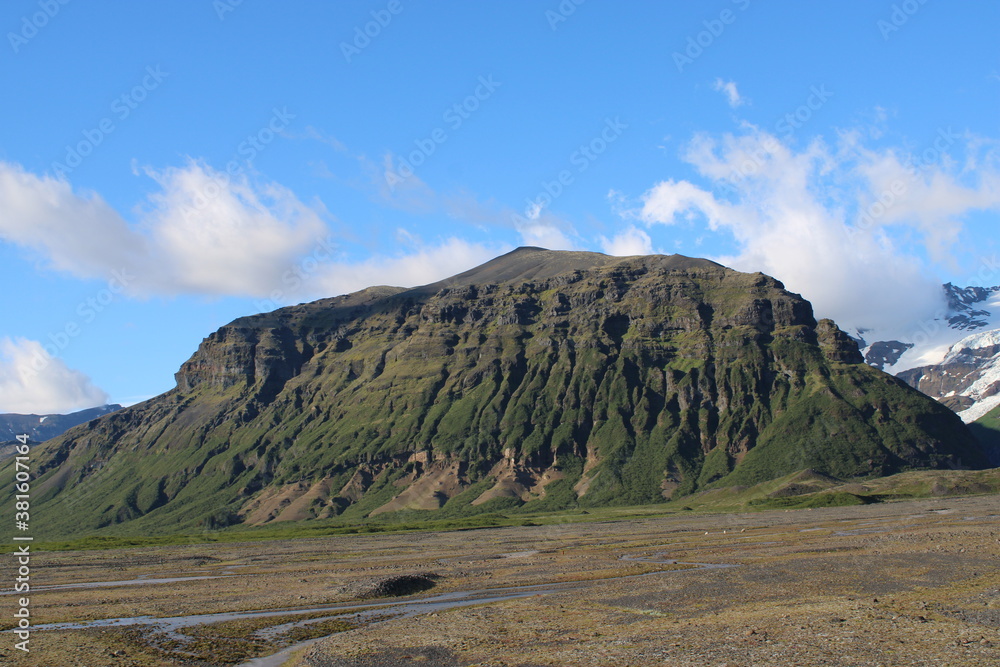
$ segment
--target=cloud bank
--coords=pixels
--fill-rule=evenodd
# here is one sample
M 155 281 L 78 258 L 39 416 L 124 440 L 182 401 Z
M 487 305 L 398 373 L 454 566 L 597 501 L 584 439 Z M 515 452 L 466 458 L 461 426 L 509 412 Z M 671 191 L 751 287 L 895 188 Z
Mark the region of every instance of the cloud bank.
M 705 182 L 703 186 L 687 180 L 666 180 L 655 184 L 625 216 L 652 225 L 698 224 L 733 235 L 740 251 L 730 256 L 712 258 L 739 270 L 769 273 L 812 301 L 818 316 L 833 317 L 841 326 L 890 329 L 911 326 L 938 314 L 944 306 L 939 282 L 932 271 L 934 263 L 954 261 L 954 249 L 963 229 L 963 216 L 973 211 L 1000 211 L 1000 179 L 994 147 L 943 131 L 933 150 L 915 158 L 893 149 L 866 149 L 857 134 L 845 133 L 832 146 L 819 139 L 798 150 L 757 127 L 746 125 L 741 135 L 696 136 L 685 149 L 683 159 L 694 167 Z M 964 148 L 967 158 L 959 165 L 949 154 Z

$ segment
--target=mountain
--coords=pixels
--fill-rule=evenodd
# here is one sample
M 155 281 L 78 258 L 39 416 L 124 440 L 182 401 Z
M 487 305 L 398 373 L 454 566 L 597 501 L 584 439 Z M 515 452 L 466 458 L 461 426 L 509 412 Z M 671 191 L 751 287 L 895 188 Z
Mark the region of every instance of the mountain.
M 50 414 L 46 415 L 9 413 L 0 415 L 0 440 L 14 440 L 17 435 L 27 434 L 33 442 L 41 442 L 60 435 L 71 427 L 78 425 L 122 409 L 122 405 L 114 404 L 109 404 L 102 406 L 83 410 L 67 414 Z
M 1000 405 L 1000 329 L 972 334 L 964 338 L 949 348 L 942 363 L 918 367 L 899 373 L 898 377 L 919 390 L 955 410 L 966 423 L 973 422 Z
M 989 327 L 991 323 L 996 321 L 991 311 L 985 310 L 978 305 L 992 302 L 996 296 L 1000 296 L 1000 287 L 971 287 L 959 288 L 950 283 L 945 283 L 944 288 L 948 306 L 948 322 L 950 329 L 970 331 Z
M 66 414 L 51 414 L 47 415 L 25 414 L 0 414 L 0 459 L 13 455 L 13 444 L 17 436 L 27 434 L 30 438 L 29 442 L 33 445 L 60 435 L 72 427 L 121 409 L 122 405 L 110 404 Z
M 1000 329 L 1000 287 L 958 287 L 949 282 L 942 286 L 942 303 L 946 306 L 936 317 L 916 325 L 911 323 L 897 331 L 874 331 L 860 328 L 851 335 L 858 342 L 867 363 L 887 372 L 897 374 L 912 368 L 940 363 L 948 352 L 950 347 L 973 332 Z
M 716 485 L 748 485 L 807 468 L 841 478 L 885 475 L 912 468 L 977 467 L 987 463 L 970 432 L 950 410 L 864 362 L 855 342 L 829 320 L 815 321 L 810 304 L 769 276 L 736 272 L 710 261 L 674 255 L 618 258 L 592 253 L 522 248 L 450 279 L 414 289 L 379 287 L 235 320 L 209 336 L 176 374 L 176 389 L 78 427 L 34 451 L 33 520 L 54 534 L 69 535 L 96 531 L 151 533 L 312 518 L 428 515 L 443 517 L 521 507 L 535 509 L 657 502 Z M 0 474 L 0 494 L 9 492 L 9 465 Z
M 997 361 L 996 341 L 1000 341 L 1000 287 L 959 287 L 947 282 L 943 287 L 943 296 L 947 306 L 937 317 L 909 327 L 904 334 L 858 330 L 853 337 L 858 341 L 867 363 L 895 375 L 904 381 L 959 413 L 965 423 L 971 423 L 1000 403 L 1000 396 L 996 395 L 1000 382 L 1000 368 Z

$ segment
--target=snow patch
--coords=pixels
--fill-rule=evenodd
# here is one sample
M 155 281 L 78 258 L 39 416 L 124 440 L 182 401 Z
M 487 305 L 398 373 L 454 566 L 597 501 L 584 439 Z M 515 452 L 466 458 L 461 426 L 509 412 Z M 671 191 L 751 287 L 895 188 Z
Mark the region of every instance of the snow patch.
M 1000 404 L 1000 393 L 983 400 L 975 404 L 966 410 L 958 413 L 963 422 L 967 424 L 974 422 L 983 417 Z
M 970 335 L 963 339 L 952 345 L 944 359 L 944 363 L 948 363 L 959 358 L 963 357 L 966 350 L 978 350 L 1000 345 L 1000 329 L 987 331 Z
M 936 365 L 945 362 L 947 356 L 956 345 L 966 343 L 966 347 L 985 347 L 993 343 L 984 341 L 1000 339 L 1000 292 L 995 292 L 985 301 L 975 304 L 975 306 L 989 311 L 990 315 L 979 318 L 985 323 L 977 333 L 969 335 L 967 330 L 953 328 L 948 321 L 948 316 L 943 316 L 899 328 L 876 330 L 865 330 L 863 334 L 864 341 L 872 343 L 880 341 L 898 341 L 914 345 L 901 355 L 895 364 L 884 367 L 884 371 L 893 375 L 920 366 Z M 969 341 L 980 337 L 986 337 L 979 341 Z M 866 353 L 869 347 L 865 347 L 861 353 Z

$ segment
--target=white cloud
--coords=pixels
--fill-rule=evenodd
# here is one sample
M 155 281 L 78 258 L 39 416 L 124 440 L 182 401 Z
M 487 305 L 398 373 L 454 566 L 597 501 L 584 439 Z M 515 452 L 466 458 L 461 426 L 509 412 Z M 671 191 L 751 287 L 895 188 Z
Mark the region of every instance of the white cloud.
M 540 247 L 551 250 L 571 250 L 576 249 L 576 245 L 567 235 L 567 225 L 553 216 L 543 214 L 538 217 L 529 221 L 519 221 L 515 225 L 524 245 Z
M 737 254 L 715 259 L 743 271 L 760 271 L 773 275 L 813 302 L 819 317 L 830 316 L 846 327 L 896 327 L 925 320 L 942 306 L 940 284 L 926 263 L 902 247 L 916 238 L 932 259 L 940 260 L 949 251 L 962 228 L 961 215 L 973 209 L 1000 209 L 996 170 L 979 170 L 976 175 L 964 174 L 947 158 L 920 167 L 915 177 L 902 168 L 902 162 L 892 151 L 864 149 L 845 145 L 858 139 L 844 134 L 836 151 L 819 140 L 797 151 L 760 129 L 748 125 L 740 136 L 695 137 L 683 155 L 706 180 L 706 188 L 686 181 L 669 180 L 656 184 L 642 196 L 641 206 L 625 216 L 652 224 L 673 224 L 683 221 L 702 221 L 709 229 L 730 231 L 739 245 Z M 873 223 L 863 223 L 861 215 L 896 179 L 906 177 L 908 185 Z
M 543 209 L 542 205 L 537 202 L 531 202 L 526 210 L 526 218 L 533 221 L 538 219 L 542 213 Z
M 649 223 L 662 222 L 674 222 L 680 219 L 691 219 L 698 215 L 703 216 L 709 228 L 715 230 L 732 217 L 732 207 L 716 200 L 713 194 L 698 187 L 687 181 L 679 181 L 667 180 L 656 185 L 642 197 L 643 205 L 640 214 L 641 219 Z
M 336 262 L 325 265 L 316 275 L 315 284 L 324 294 L 333 295 L 348 293 L 376 285 L 387 285 L 409 287 L 427 284 L 458 274 L 481 264 L 512 248 L 504 246 L 490 247 L 451 237 L 437 246 L 419 246 L 409 254 L 394 256 L 376 256 L 360 262 Z
M 149 255 L 149 248 L 144 238 L 132 232 L 122 218 L 94 192 L 74 193 L 67 181 L 46 176 L 40 177 L 26 172 L 19 166 L 0 161 L 0 238 L 32 249 L 47 257 L 55 269 L 86 278 L 102 277 L 112 270 L 139 266 L 142 257 Z
M 735 81 L 724 81 L 718 77 L 713 84 L 713 90 L 724 94 L 730 107 L 735 108 L 743 105 L 745 101 L 738 91 Z
M 617 256 L 648 255 L 653 253 L 651 238 L 645 231 L 634 226 L 630 226 L 610 239 L 600 236 L 599 241 L 603 252 L 610 255 Z
M 53 268 L 83 278 L 101 278 L 121 269 L 137 277 L 126 287 L 133 293 L 192 293 L 261 296 L 280 284 L 281 276 L 327 234 L 322 205 L 306 206 L 287 189 L 272 183 L 252 185 L 246 176 L 233 179 L 198 162 L 190 162 L 184 167 L 145 171 L 161 188 L 150 196 L 135 225 L 130 225 L 97 194 L 75 192 L 66 180 L 30 174 L 16 165 L 0 162 L 0 238 L 34 249 L 49 259 Z
M 947 155 L 940 156 L 941 163 L 914 163 L 892 151 L 877 152 L 861 148 L 862 160 L 857 169 L 858 173 L 867 180 L 870 187 L 860 203 L 861 212 L 855 224 L 867 228 L 909 224 L 924 237 L 928 250 L 935 261 L 947 262 L 963 228 L 962 217 L 970 211 L 1000 209 L 1000 174 L 987 165 L 974 170 L 979 176 L 973 183 L 961 182 L 966 175 L 951 166 Z
M 110 397 L 81 372 L 71 369 L 60 359 L 50 357 L 39 342 L 21 338 L 13 340 L 6 337 L 0 340 L 0 412 L 7 412 L 27 414 L 44 414 L 67 413 L 108 403 Z
M 146 170 L 163 189 L 150 198 L 154 208 L 144 217 L 152 240 L 163 261 L 160 266 L 167 271 L 161 278 L 167 288 L 187 292 L 262 295 L 280 285 L 282 274 L 326 234 L 326 225 L 317 209 L 301 203 L 292 192 L 276 184 L 266 184 L 254 189 L 245 178 L 229 182 L 220 174 L 201 164 L 192 163 L 182 169 L 172 168 L 160 172 Z

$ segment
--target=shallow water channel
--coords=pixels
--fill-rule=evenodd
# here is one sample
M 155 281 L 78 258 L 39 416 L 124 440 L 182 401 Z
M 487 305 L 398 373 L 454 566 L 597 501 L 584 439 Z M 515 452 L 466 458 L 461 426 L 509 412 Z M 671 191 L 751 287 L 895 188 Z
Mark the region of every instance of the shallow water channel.
M 689 566 L 682 570 L 670 570 L 583 581 L 563 582 L 455 591 L 411 599 L 356 603 L 339 603 L 306 608 L 293 608 L 191 615 L 164 618 L 148 616 L 124 617 L 82 622 L 55 623 L 36 626 L 35 631 L 88 629 L 107 627 L 149 626 L 151 630 L 164 633 L 170 638 L 183 642 L 191 639 L 179 631 L 190 627 L 236 620 L 280 616 L 308 615 L 330 611 L 330 615 L 276 625 L 257 631 L 256 636 L 262 639 L 276 639 L 293 628 L 334 619 L 361 624 L 422 615 L 466 606 L 493 603 L 577 589 L 617 580 L 677 573 L 685 571 L 730 568 L 738 565 L 682 562 L 667 558 L 662 553 L 649 556 L 622 556 L 621 560 L 639 562 Z M 274 654 L 252 660 L 239 667 L 278 667 L 293 653 L 315 642 L 318 638 L 288 646 Z M 152 583 L 159 580 L 144 579 L 131 582 L 99 582 L 74 584 L 73 587 L 82 587 L 131 583 Z

